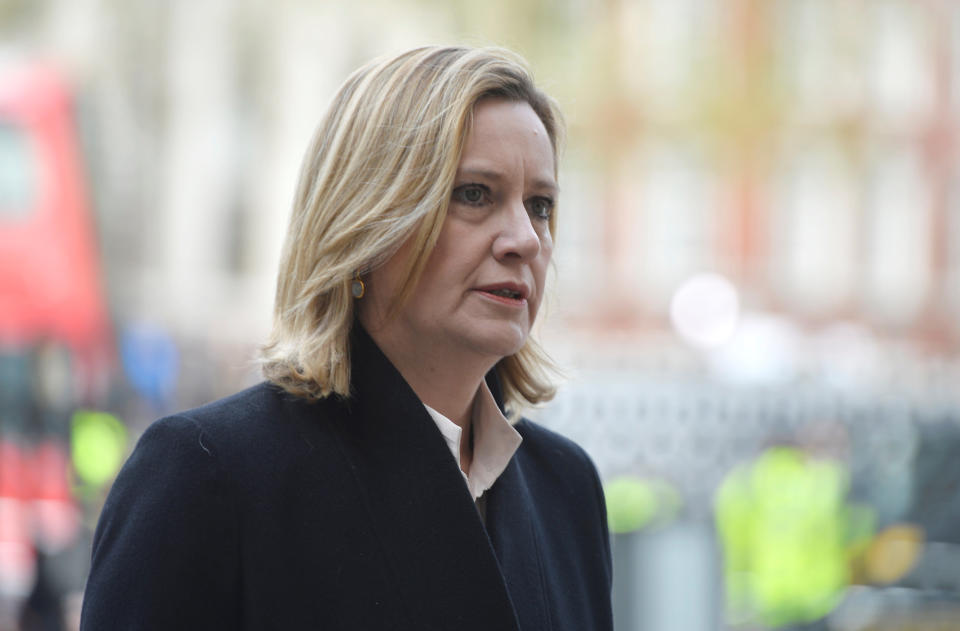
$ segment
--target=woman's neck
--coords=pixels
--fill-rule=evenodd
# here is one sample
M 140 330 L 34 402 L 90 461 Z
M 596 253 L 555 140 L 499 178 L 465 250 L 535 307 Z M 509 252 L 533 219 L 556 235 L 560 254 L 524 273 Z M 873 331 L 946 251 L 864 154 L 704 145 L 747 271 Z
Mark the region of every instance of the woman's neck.
M 458 347 L 451 348 L 435 340 L 412 339 L 409 335 L 398 333 L 398 327 L 382 326 L 360 320 L 373 340 L 411 387 L 422 402 L 439 412 L 461 427 L 466 436 L 469 430 L 471 406 L 482 381 L 487 373 L 495 364 L 498 358 L 483 356 Z
M 469 433 L 472 405 L 478 389 L 487 372 L 493 367 L 493 362 L 484 362 L 474 358 L 445 356 L 423 347 L 415 349 L 399 348 L 388 341 L 384 344 L 372 334 L 378 345 L 411 387 L 422 402 L 439 412 L 462 428 L 465 436 Z

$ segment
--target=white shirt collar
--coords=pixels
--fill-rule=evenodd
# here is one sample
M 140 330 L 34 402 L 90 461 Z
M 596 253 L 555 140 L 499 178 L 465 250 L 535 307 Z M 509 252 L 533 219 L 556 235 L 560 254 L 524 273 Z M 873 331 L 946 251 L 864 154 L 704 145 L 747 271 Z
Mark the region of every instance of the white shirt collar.
M 507 467 L 511 458 L 522 442 L 522 438 L 501 412 L 485 380 L 475 395 L 471 411 L 471 422 L 473 430 L 473 456 L 469 474 L 462 473 L 472 497 L 476 500 L 488 490 Z M 428 412 L 443 436 L 459 468 L 460 468 L 460 445 L 462 437 L 462 430 L 459 426 L 439 412 L 424 403 Z

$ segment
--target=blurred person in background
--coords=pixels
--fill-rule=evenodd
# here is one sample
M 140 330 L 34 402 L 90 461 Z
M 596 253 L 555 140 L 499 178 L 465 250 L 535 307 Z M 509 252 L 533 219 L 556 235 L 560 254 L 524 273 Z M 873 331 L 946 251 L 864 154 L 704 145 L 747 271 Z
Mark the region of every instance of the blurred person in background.
M 82 617 L 83 629 L 545 629 L 586 631 L 611 628 L 611 562 L 603 496 L 596 470 L 584 451 L 571 442 L 519 416 L 518 409 L 551 398 L 548 358 L 529 336 L 541 301 L 557 223 L 557 155 L 563 123 L 554 101 L 535 86 L 523 60 L 505 50 L 427 47 L 372 62 L 355 72 L 337 92 L 304 161 L 280 268 L 273 331 L 261 354 L 266 382 L 231 397 L 157 422 L 142 437 L 110 493 L 98 525 Z

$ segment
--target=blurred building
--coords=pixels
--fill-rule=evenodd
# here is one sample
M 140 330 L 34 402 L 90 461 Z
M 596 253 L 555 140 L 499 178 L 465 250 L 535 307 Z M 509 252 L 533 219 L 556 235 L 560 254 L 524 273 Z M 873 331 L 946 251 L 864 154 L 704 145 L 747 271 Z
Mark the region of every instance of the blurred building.
M 915 341 L 925 352 L 948 353 L 957 348 L 960 258 L 957 123 L 960 106 L 960 8 L 949 2 L 862 2 L 722 0 L 621 0 L 594 7 L 570 1 L 551 8 L 539 2 L 440 11 L 431 1 L 357 9 L 338 3 L 279 2 L 150 2 L 120 7 L 98 1 L 7 2 L 7 49 L 49 59 L 66 68 L 74 78 L 112 304 L 118 317 L 147 316 L 189 335 L 251 342 L 267 330 L 275 267 L 301 154 L 335 87 L 356 65 L 378 53 L 436 40 L 502 41 L 523 51 L 569 115 L 570 133 L 564 168 L 556 308 L 564 331 L 635 333 L 669 329 L 669 300 L 682 282 L 697 272 L 719 272 L 736 284 L 744 311 L 782 314 L 808 330 L 841 320 L 861 323 L 880 339 Z M 372 29 L 377 15 L 390 15 L 390 28 Z M 502 39 L 489 23 L 505 22 Z M 530 38 L 514 42 L 528 26 Z

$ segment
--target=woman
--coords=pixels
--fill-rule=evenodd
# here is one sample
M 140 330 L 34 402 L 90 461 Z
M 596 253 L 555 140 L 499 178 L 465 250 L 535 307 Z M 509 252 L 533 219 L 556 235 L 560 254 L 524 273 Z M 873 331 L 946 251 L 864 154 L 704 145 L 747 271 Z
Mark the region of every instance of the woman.
M 528 336 L 543 295 L 556 221 L 556 162 L 561 120 L 553 101 L 535 87 L 521 60 L 503 50 L 429 47 L 366 65 L 350 77 L 337 94 L 306 155 L 281 263 L 272 336 L 262 352 L 266 382 L 227 399 L 156 422 L 142 437 L 111 491 L 97 530 L 81 626 L 85 629 L 571 629 L 610 629 L 610 558 L 602 493 L 594 467 L 578 446 L 528 421 L 508 422 L 503 412 L 546 399 L 553 393 L 543 375 L 546 358 Z

